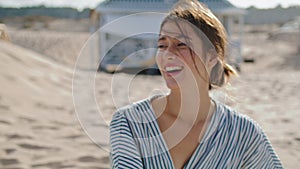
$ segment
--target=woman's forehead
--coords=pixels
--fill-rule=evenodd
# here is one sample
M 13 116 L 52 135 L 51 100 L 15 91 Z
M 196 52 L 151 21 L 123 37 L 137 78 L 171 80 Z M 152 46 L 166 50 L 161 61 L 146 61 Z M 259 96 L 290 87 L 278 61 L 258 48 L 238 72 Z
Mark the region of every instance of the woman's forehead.
M 176 21 L 174 21 L 170 20 L 172 21 L 166 21 L 162 26 L 160 31 L 159 40 L 164 39 L 166 38 L 164 37 L 170 37 L 186 43 L 188 41 L 193 44 L 201 44 L 203 43 L 202 36 L 198 35 L 202 33 L 197 31 L 197 34 L 196 32 L 197 28 L 195 28 L 195 26 L 187 21 L 183 21 L 179 20 L 178 22 Z
M 191 37 L 190 37 L 193 33 L 192 29 L 191 28 L 188 24 L 182 22 L 168 21 L 164 23 L 160 31 L 160 35 L 163 36 L 167 36 L 175 38 L 181 38 L 183 37 L 191 39 Z
M 161 33 L 159 36 L 159 40 L 167 40 L 165 39 L 170 38 L 175 40 L 175 39 L 183 42 L 187 40 L 191 41 L 189 40 L 191 40 L 189 37 L 182 34 L 177 34 L 173 32 L 163 32 L 165 33 Z

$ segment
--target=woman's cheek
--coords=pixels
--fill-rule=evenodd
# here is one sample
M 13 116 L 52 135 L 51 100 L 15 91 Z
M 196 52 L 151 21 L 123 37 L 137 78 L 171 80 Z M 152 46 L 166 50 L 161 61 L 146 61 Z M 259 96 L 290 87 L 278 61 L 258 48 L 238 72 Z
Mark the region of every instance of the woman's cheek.
M 158 50 L 156 54 L 156 62 L 160 70 L 161 70 L 162 62 L 163 53 L 162 52 Z

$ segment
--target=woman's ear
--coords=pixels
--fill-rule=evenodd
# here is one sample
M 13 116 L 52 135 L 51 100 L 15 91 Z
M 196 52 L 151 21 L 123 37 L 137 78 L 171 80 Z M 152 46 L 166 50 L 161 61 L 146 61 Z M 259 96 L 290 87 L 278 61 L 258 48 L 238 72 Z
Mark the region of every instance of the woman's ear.
M 207 65 L 210 71 L 217 63 L 218 61 L 218 56 L 217 52 L 213 49 L 209 49 L 207 52 Z

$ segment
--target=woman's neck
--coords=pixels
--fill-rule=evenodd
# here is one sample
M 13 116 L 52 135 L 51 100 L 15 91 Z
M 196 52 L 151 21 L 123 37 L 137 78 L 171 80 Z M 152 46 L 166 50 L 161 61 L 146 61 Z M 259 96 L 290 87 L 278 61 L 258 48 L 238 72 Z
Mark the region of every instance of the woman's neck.
M 208 92 L 206 91 L 200 90 L 196 91 L 188 89 L 184 89 L 182 90 L 171 90 L 170 94 L 167 97 L 166 102 L 167 100 L 165 111 L 168 115 L 174 116 L 176 119 L 178 118 L 183 121 L 188 123 L 189 124 L 196 124 L 196 123 L 205 121 L 209 113 L 211 105 L 211 103 Z

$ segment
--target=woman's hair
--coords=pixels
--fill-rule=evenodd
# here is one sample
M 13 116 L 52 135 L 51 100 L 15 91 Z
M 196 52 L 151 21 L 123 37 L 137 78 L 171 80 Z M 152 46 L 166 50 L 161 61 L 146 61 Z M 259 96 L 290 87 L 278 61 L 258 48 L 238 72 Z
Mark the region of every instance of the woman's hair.
M 225 61 L 226 49 L 227 43 L 226 38 L 227 40 L 225 29 L 221 23 L 216 17 L 207 7 L 196 0 L 181 0 L 177 3 L 176 3 L 170 12 L 161 24 L 161 28 L 167 21 L 173 20 L 174 22 L 174 18 L 182 19 L 190 23 L 196 28 L 195 32 L 197 33 L 204 43 L 204 50 L 209 51 L 207 50 L 213 49 L 217 52 L 218 60 L 217 64 L 212 68 L 210 75 L 209 89 L 216 87 L 220 87 L 226 83 L 228 78 L 233 75 L 237 75 L 236 71 L 229 65 Z M 200 73 L 196 65 L 199 75 Z M 204 42 L 206 41 L 211 41 L 209 42 Z M 206 44 L 211 44 L 211 46 Z

